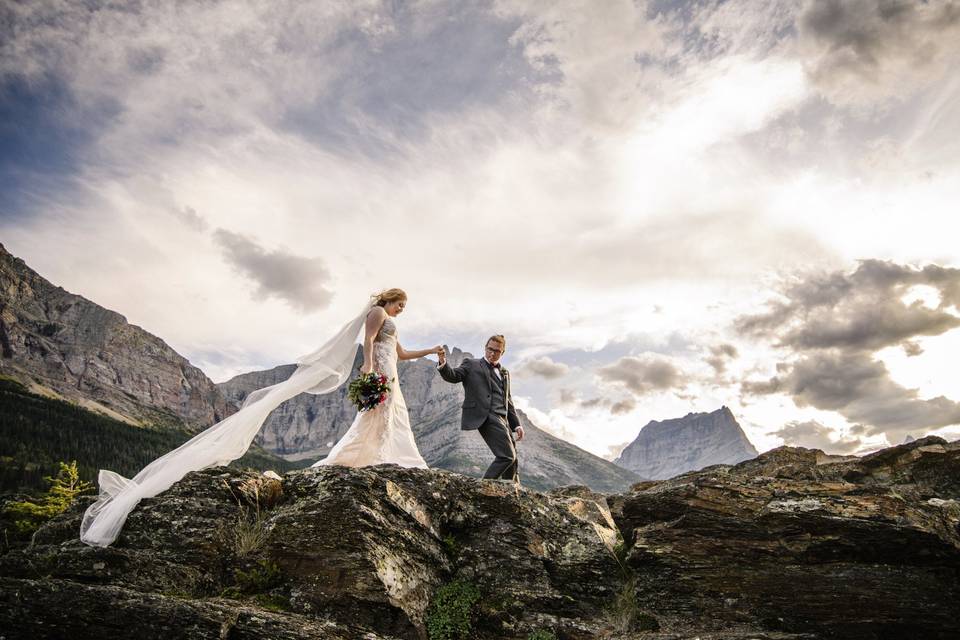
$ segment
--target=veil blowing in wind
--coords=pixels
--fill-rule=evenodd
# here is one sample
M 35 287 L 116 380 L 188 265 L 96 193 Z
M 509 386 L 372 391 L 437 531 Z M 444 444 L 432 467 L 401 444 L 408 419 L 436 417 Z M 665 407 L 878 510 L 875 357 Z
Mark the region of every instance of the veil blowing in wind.
M 251 392 L 237 412 L 203 431 L 176 449 L 155 460 L 129 480 L 110 470 L 101 470 L 98 479 L 100 493 L 97 501 L 86 510 L 81 524 L 80 539 L 87 545 L 105 547 L 113 543 L 130 513 L 143 498 L 153 497 L 166 490 L 190 472 L 230 463 L 244 455 L 269 414 L 283 402 L 301 393 L 324 394 L 336 389 L 348 379 L 359 345 L 358 339 L 368 314 L 379 303 L 375 299 L 365 304 L 359 314 L 342 327 L 331 339 L 311 353 L 298 359 L 298 367 L 289 379 Z

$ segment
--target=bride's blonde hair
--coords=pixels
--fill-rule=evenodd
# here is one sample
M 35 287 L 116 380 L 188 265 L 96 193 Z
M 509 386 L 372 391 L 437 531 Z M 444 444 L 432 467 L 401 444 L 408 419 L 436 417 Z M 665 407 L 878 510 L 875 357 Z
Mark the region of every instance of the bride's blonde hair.
M 406 302 L 407 298 L 407 294 L 402 289 L 396 288 L 390 288 L 373 295 L 371 297 L 376 305 L 383 307 L 388 303 L 401 300 Z

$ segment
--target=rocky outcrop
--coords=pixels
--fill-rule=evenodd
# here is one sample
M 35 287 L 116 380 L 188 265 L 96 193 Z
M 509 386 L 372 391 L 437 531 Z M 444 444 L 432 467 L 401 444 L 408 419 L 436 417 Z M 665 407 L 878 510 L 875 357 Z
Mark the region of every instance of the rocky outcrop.
M 635 574 L 637 599 L 660 614 L 661 620 L 699 618 L 717 629 L 746 622 L 773 630 L 816 633 L 818 637 L 843 639 L 908 638 L 955 638 L 959 627 L 955 604 L 960 592 L 960 444 L 930 437 L 860 458 L 833 457 L 816 450 L 781 447 L 733 467 L 719 466 L 661 482 L 641 483 L 633 492 L 610 499 L 615 520 L 630 549 L 626 561 Z
M 327 468 L 289 473 L 282 480 L 282 498 L 274 505 L 261 504 L 263 538 L 252 546 L 247 531 L 255 520 L 249 505 L 251 493 L 237 490 L 245 484 L 261 483 L 259 495 L 269 494 L 258 477 L 223 468 L 192 474 L 157 499 L 147 500 L 132 514 L 113 548 L 87 548 L 76 540 L 80 508 L 40 531 L 31 550 L 11 552 L 0 559 L 0 624 L 9 638 L 59 638 L 69 628 L 71 637 L 312 638 L 425 638 L 432 598 L 442 586 L 461 581 L 482 593 L 475 638 L 523 637 L 536 628 L 568 629 L 573 637 L 591 637 L 585 630 L 603 627 L 603 606 L 612 599 L 618 566 L 612 551 L 617 536 L 604 497 L 581 488 L 541 495 L 500 481 L 481 481 L 450 473 L 383 466 L 363 469 Z M 270 577 L 251 581 L 257 571 Z
M 423 359 L 398 363 L 400 381 L 418 448 L 430 466 L 480 477 L 492 460 L 492 455 L 477 433 L 465 433 L 460 430 L 460 406 L 463 400 L 462 386 L 444 382 L 436 372 L 434 362 Z M 323 458 L 350 426 L 357 412 L 347 398 L 347 384 L 334 392 L 320 396 L 302 394 L 278 407 L 267 419 L 255 442 L 264 448 L 289 460 L 318 459 Z M 561 485 L 582 484 L 599 491 L 613 492 L 622 490 L 642 477 L 549 434 L 535 425 L 526 415 L 520 415 L 525 428 L 525 437 L 518 447 L 523 484 L 536 489 L 547 489 Z M 242 374 L 218 386 L 226 397 L 238 406 L 250 391 L 285 380 L 296 368 L 292 365 L 284 365 L 270 370 Z M 451 364 L 456 367 L 468 354 L 454 348 L 449 357 Z M 359 370 L 362 356 L 358 353 L 354 374 Z
M 162 495 L 139 504 L 113 548 L 91 549 L 75 540 L 83 503 L 39 531 L 31 548 L 0 556 L 0 627 L 7 638 L 314 638 L 423 639 L 442 613 L 440 593 L 464 584 L 480 598 L 472 610 L 472 640 L 525 639 L 535 631 L 549 631 L 561 640 L 614 638 L 730 640 L 956 638 L 956 603 L 960 588 L 960 444 L 927 438 L 860 458 L 836 458 L 815 450 L 781 448 L 735 466 L 716 466 L 665 481 L 640 483 L 627 493 L 607 497 L 577 486 L 541 493 L 436 470 L 401 469 L 390 465 L 359 469 L 333 467 L 290 472 L 280 480 L 222 468 L 191 474 Z M 633 610 L 654 633 L 623 630 L 624 613 Z
M 650 422 L 642 428 L 636 439 L 626 447 L 614 462 L 618 465 L 631 470 L 646 479 L 667 479 L 688 471 L 701 469 L 714 464 L 734 464 L 755 457 L 758 452 L 750 442 L 730 410 L 725 406 L 711 413 L 690 413 L 682 418 Z
M 0 246 L 0 373 L 15 378 L 34 390 L 60 396 L 83 406 L 129 422 L 168 425 L 210 426 L 232 411 L 212 381 L 160 339 L 136 326 L 129 324 L 123 316 L 53 285 Z

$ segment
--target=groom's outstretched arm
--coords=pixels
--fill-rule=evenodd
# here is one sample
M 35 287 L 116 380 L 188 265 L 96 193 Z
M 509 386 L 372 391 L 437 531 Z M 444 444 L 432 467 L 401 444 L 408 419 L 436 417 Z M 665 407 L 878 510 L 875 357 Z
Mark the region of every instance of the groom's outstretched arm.
M 456 368 L 452 368 L 444 357 L 441 358 L 441 363 L 438 367 L 438 371 L 444 380 L 451 383 L 459 383 L 463 381 L 467 374 L 465 367 L 466 361 Z

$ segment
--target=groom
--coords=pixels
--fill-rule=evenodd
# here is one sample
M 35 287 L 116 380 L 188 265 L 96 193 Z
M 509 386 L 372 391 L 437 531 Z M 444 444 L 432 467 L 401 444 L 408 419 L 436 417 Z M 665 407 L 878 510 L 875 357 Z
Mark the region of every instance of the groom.
M 440 351 L 438 370 L 442 378 L 449 383 L 463 383 L 465 397 L 462 407 L 461 430 L 477 430 L 496 457 L 483 476 L 488 479 L 506 478 L 518 483 L 518 464 L 515 443 L 523 438 L 524 432 L 512 401 L 509 372 L 500 365 L 499 361 L 505 350 L 506 342 L 503 335 L 496 335 L 489 338 L 486 344 L 484 358 L 465 358 L 461 365 L 454 369 L 447 363 L 445 351 Z

